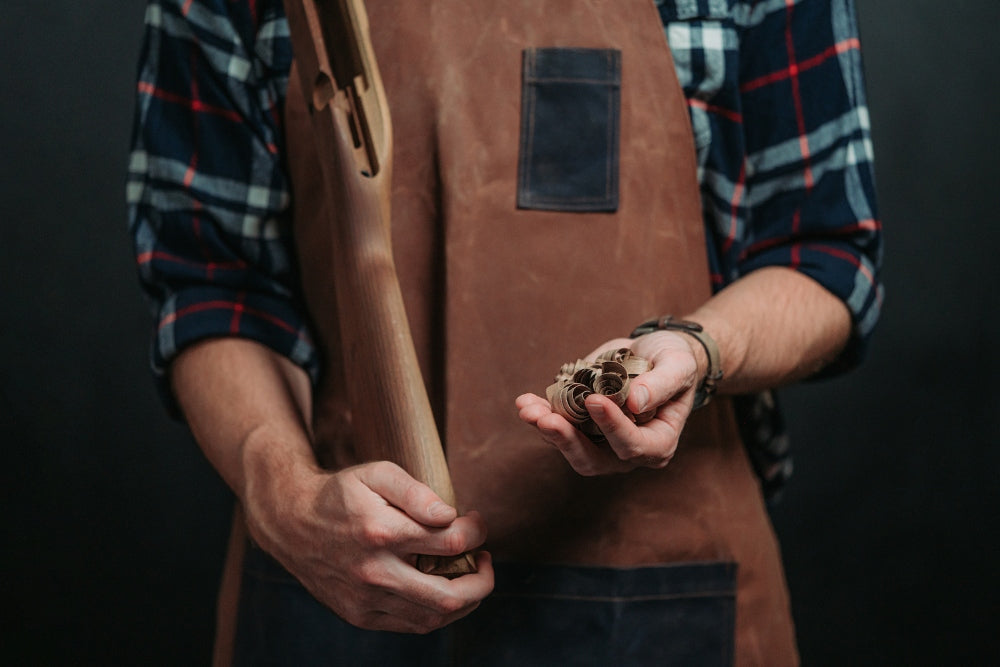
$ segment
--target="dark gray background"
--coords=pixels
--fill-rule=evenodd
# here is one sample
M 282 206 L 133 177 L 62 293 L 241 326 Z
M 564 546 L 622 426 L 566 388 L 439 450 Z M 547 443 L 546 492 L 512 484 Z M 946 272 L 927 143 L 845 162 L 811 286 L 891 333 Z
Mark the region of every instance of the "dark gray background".
M 123 196 L 135 63 L 141 31 L 142 2 L 6 0 L 0 27 L 2 237 L 0 241 L 0 436 L 4 445 L 1 661 L 18 664 L 206 664 L 213 630 L 213 600 L 228 523 L 230 495 L 180 426 L 167 420 L 152 387 L 146 364 L 147 315 L 136 284 L 126 227 Z M 868 365 L 849 377 L 783 392 L 796 448 L 797 474 L 773 517 L 783 545 L 805 664 L 967 664 L 997 654 L 998 569 L 1000 393 L 997 389 L 998 270 L 992 260 L 1000 241 L 996 212 L 1000 60 L 995 53 L 1000 6 L 996 0 L 859 0 L 881 206 L 887 238 L 887 302 Z

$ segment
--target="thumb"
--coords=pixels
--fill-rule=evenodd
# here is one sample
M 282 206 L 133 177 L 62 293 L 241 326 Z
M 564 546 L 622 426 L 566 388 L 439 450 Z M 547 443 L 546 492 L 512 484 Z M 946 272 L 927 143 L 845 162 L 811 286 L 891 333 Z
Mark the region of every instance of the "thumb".
M 627 406 L 636 415 L 655 409 L 695 386 L 697 369 L 693 359 L 686 359 L 681 355 L 672 355 L 658 363 L 648 371 L 635 378 L 631 385 Z
M 457 518 L 457 510 L 443 501 L 432 489 L 414 478 L 396 464 L 386 461 L 381 461 L 358 467 L 358 475 L 361 482 L 391 505 L 402 511 L 416 522 L 433 527 L 446 527 Z

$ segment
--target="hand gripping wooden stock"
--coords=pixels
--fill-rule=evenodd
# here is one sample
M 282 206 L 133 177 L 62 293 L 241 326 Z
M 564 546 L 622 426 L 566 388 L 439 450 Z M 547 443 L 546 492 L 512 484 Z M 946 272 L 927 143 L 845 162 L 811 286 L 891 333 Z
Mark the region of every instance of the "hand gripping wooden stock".
M 362 0 L 285 0 L 295 56 L 320 155 L 326 191 L 336 213 L 331 223 L 336 226 L 336 257 L 329 258 L 333 266 L 345 375 L 352 382 L 349 391 L 357 449 L 364 460 L 391 460 L 436 492 L 445 502 L 455 506 L 454 492 L 413 344 L 392 253 L 390 229 L 390 200 L 392 137 L 389 112 L 369 36 L 366 12 Z M 421 571 L 451 577 L 476 571 L 470 553 L 455 557 L 419 556 L 417 566 Z

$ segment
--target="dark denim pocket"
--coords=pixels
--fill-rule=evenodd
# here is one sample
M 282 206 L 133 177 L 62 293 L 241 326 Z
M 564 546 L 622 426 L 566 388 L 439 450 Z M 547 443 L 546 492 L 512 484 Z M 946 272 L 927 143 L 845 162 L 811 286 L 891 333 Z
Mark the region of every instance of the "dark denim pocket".
M 734 655 L 736 564 L 711 562 L 622 569 L 612 568 L 497 564 L 496 592 L 474 613 L 458 623 L 457 665 L 697 665 L 701 666 L 732 665 Z
M 257 546 L 250 543 L 244 561 L 234 653 L 234 666 L 304 667 L 346 665 L 353 667 L 392 667 L 398 665 L 421 667 L 437 667 L 448 664 L 449 647 L 447 634 L 443 631 L 422 635 L 403 634 L 362 630 L 347 623 L 318 601 L 285 569 Z
M 621 52 L 613 49 L 534 48 L 523 51 L 521 124 L 517 203 L 519 208 L 569 211 L 616 211 L 618 206 L 618 168 L 621 66 Z
M 362 630 L 347 624 L 309 594 L 300 583 L 264 552 L 251 544 L 245 557 L 234 660 L 235 665 L 268 665 L 304 667 L 326 665 L 461 667 L 473 665 L 515 667 L 563 665 L 732 665 L 734 648 L 736 564 L 723 562 L 693 563 L 621 569 L 613 568 L 496 563 L 496 591 L 472 614 L 452 625 L 424 636 Z

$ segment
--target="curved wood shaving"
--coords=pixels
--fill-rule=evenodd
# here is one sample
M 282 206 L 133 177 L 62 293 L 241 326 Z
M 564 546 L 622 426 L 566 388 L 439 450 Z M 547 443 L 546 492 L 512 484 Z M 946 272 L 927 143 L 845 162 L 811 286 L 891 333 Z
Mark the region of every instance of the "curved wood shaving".
M 579 359 L 575 362 L 563 364 L 553 382 L 546 390 L 546 396 L 554 412 L 564 417 L 597 444 L 607 440 L 590 418 L 585 406 L 585 398 L 593 392 L 608 396 L 633 422 L 642 423 L 652 417 L 652 413 L 635 416 L 625 406 L 629 393 L 631 379 L 648 370 L 650 366 L 648 361 L 635 355 L 627 348 L 605 350 L 593 361 Z

